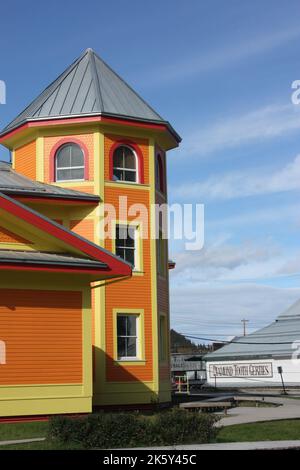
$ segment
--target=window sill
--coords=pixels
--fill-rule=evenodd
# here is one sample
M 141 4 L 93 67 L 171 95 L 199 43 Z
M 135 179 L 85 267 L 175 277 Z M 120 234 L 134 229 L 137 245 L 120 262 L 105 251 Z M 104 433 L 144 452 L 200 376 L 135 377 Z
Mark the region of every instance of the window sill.
M 133 270 L 132 272 L 132 276 L 144 276 L 145 273 L 142 271 L 137 270 Z
M 125 187 L 140 189 L 149 189 L 149 185 L 144 183 L 135 182 L 123 181 L 118 181 L 106 180 L 105 183 L 106 186 L 117 187 Z
M 53 181 L 52 184 L 59 186 L 66 187 L 77 186 L 81 186 L 81 185 L 85 186 L 91 184 L 89 185 L 93 185 L 94 183 L 94 181 L 85 179 L 86 180 L 73 180 L 57 181 Z
M 83 182 L 87 180 L 84 179 L 70 179 L 66 180 L 55 180 L 55 183 L 68 183 L 79 182 Z
M 118 359 L 114 361 L 115 365 L 146 365 L 146 361 L 141 359 Z

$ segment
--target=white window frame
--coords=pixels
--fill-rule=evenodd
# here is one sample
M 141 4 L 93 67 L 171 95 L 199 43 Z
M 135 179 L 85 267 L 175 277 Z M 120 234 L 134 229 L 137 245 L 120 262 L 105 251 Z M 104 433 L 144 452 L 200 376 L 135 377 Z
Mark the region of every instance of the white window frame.
M 116 170 L 124 172 L 128 171 L 129 172 L 135 173 L 136 177 L 136 181 L 122 180 L 116 179 L 118 180 L 112 180 L 117 183 L 138 184 L 139 182 L 139 173 L 138 158 L 136 153 L 134 149 L 128 145 L 124 144 L 120 144 L 117 148 L 114 149 L 112 167 L 113 165 L 113 179 L 114 177 L 114 170 Z M 125 167 L 116 167 L 114 164 L 114 159 L 115 153 L 120 147 L 124 147 L 129 149 L 133 154 L 135 158 L 135 169 L 129 169 Z
M 63 170 L 70 170 L 83 169 L 83 175 L 85 172 L 85 157 L 83 149 L 81 148 L 79 144 L 73 142 L 69 142 L 64 144 L 60 147 L 57 150 L 55 154 L 55 182 L 71 182 L 76 181 L 80 182 L 81 181 L 85 181 L 85 177 L 78 179 L 58 179 L 58 171 Z M 65 147 L 69 146 L 72 145 L 77 145 L 80 149 L 82 153 L 83 157 L 83 166 L 63 167 L 58 167 L 57 162 L 57 158 L 60 151 Z
M 127 223 L 116 222 L 115 229 L 115 253 L 117 253 L 117 248 L 132 250 L 134 251 L 134 258 L 133 271 L 137 271 L 138 269 L 138 262 L 139 262 L 137 250 L 138 250 L 138 230 L 139 230 L 138 226 L 129 223 L 125 224 Z M 131 228 L 134 230 L 134 247 L 117 246 L 117 236 L 116 238 L 117 232 L 117 227 L 124 227 Z M 119 240 L 122 241 L 122 239 Z
M 136 313 L 136 314 L 126 312 L 126 310 L 123 314 L 121 311 L 117 313 L 116 320 L 116 329 L 117 339 L 116 337 L 117 345 L 116 343 L 117 351 L 117 360 L 120 361 L 130 361 L 139 360 L 140 358 L 140 323 L 141 319 L 140 318 L 140 314 Z M 136 334 L 135 336 L 131 335 L 118 335 L 118 317 L 135 317 L 136 321 Z M 126 338 L 136 338 L 136 355 L 134 356 L 119 356 L 118 353 L 118 341 L 119 337 Z

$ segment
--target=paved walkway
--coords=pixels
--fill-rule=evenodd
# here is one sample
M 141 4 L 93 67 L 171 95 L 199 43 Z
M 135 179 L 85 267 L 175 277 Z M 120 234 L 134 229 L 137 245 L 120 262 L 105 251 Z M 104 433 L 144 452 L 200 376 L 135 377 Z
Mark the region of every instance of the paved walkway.
M 282 397 L 272 397 L 264 399 L 266 400 L 264 401 L 278 404 L 278 407 L 238 407 L 230 409 L 228 411 L 227 417 L 223 417 L 217 424 L 219 426 L 228 426 L 236 424 L 241 424 L 257 422 L 300 418 L 300 400 Z
M 269 441 L 251 442 L 229 443 L 207 444 L 181 445 L 170 447 L 142 448 L 148 450 L 187 450 L 191 451 L 212 450 L 212 451 L 219 450 L 268 450 L 291 449 L 296 448 L 300 449 L 300 440 L 296 440 L 294 441 Z M 130 450 L 136 450 L 135 448 Z
M 3 446 L 17 444 L 23 444 L 28 443 L 45 441 L 46 438 L 32 438 L 30 439 L 10 440 L 4 441 L 0 441 L 0 446 Z

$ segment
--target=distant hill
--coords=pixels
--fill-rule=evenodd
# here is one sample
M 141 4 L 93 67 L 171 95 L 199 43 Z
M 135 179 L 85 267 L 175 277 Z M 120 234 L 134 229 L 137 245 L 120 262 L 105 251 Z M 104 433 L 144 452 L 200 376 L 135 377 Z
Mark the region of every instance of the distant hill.
M 171 353 L 201 353 L 205 352 L 205 353 L 211 350 L 210 346 L 204 344 L 200 344 L 198 345 L 194 343 L 181 334 L 172 329 L 171 330 Z

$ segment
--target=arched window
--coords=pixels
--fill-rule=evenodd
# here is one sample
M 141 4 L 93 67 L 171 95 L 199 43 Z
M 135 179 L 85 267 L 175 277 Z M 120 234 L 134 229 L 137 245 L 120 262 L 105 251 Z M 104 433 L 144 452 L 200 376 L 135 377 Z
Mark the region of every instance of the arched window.
M 162 158 L 160 154 L 157 154 L 156 161 L 156 187 L 159 191 L 164 192 L 164 178 L 163 167 Z
M 135 153 L 129 146 L 121 145 L 116 148 L 113 154 L 113 179 L 116 181 L 122 181 L 137 182 L 137 158 Z
M 75 143 L 66 143 L 60 147 L 57 151 L 55 155 L 56 181 L 83 180 L 84 180 L 85 169 L 84 166 L 84 155 L 83 151 L 79 145 Z

